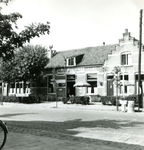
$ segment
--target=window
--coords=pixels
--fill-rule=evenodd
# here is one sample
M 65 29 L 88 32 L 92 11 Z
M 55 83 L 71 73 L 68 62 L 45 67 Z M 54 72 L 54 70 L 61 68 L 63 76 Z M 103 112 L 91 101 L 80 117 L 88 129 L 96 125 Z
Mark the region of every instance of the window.
M 124 75 L 124 80 L 129 80 L 129 76 L 128 75 Z M 123 80 L 123 75 L 120 75 L 120 80 Z
M 127 86 L 124 86 L 124 93 L 127 93 L 128 91 Z
M 96 93 L 97 91 L 96 92 L 97 88 L 97 74 L 93 73 L 94 74 L 87 74 L 87 83 L 88 83 L 92 86 L 88 87 L 88 93 Z
M 121 65 L 131 65 L 132 61 L 132 58 L 131 53 L 122 53 L 121 56 Z
M 129 75 L 125 74 L 124 75 L 120 75 L 120 79 L 122 83 L 122 86 L 120 88 L 120 94 L 123 94 L 126 93 L 124 94 L 128 93 L 128 86 L 127 86 L 129 78 Z
M 68 58 L 67 61 L 67 66 L 75 66 L 76 65 L 75 58 L 76 57 L 71 57 L 73 58 Z
M 14 93 L 15 84 L 13 83 L 11 83 L 10 86 L 12 89 L 12 91 L 10 92 Z

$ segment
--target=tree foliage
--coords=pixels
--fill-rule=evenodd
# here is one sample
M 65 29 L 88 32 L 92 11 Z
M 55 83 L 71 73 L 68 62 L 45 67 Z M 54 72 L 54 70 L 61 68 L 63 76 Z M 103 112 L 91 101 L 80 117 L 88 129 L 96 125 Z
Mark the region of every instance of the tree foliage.
M 10 1 L 12 0 L 0 0 L 0 3 L 5 3 L 7 5 L 9 2 Z
M 25 43 L 30 41 L 31 39 L 35 37 L 39 37 L 40 35 L 49 34 L 50 27 L 50 23 L 48 22 L 45 23 L 47 24 L 39 23 L 32 23 L 28 26 L 25 26 L 25 29 L 21 31 L 18 33 L 14 30 L 18 28 L 17 24 L 17 20 L 23 17 L 22 16 L 22 15 L 18 13 L 12 13 L 8 15 L 4 15 L 0 13 L 0 58 L 1 58 L 5 61 L 12 58 L 13 55 L 14 57 L 14 50 L 17 48 L 22 47 Z
M 3 64 L 1 69 L 0 74 L 2 80 L 8 83 L 12 82 L 21 81 L 25 81 L 23 82 L 29 81 L 36 80 L 36 81 L 43 75 L 44 69 L 47 63 L 48 63 L 47 50 L 46 48 L 39 45 L 34 46 L 32 45 L 26 45 L 28 46 L 24 46 L 16 50 L 14 56 L 11 60 L 3 61 Z

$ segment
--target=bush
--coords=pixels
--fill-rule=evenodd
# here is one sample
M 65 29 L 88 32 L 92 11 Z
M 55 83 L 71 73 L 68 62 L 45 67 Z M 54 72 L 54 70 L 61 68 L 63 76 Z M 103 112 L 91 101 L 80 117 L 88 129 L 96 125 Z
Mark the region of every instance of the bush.
M 19 99 L 15 96 L 3 96 L 3 102 L 19 102 Z
M 30 94 L 28 98 L 23 100 L 23 103 L 40 103 L 40 97 L 39 99 L 38 95 L 34 94 Z
M 56 94 L 49 94 L 51 95 L 47 95 L 48 101 L 49 101 L 53 102 L 56 101 Z
M 30 103 L 29 98 L 30 97 L 18 97 L 19 101 L 19 103 Z
M 28 98 L 26 100 L 25 98 L 23 102 L 26 103 L 40 103 L 47 100 L 46 96 L 40 94 L 36 95 L 38 94 L 30 94 Z
M 72 97 L 68 98 L 70 99 L 64 98 L 63 97 L 62 101 L 65 105 L 69 100 L 71 103 L 72 104 L 79 104 L 88 105 L 89 103 L 89 97 L 85 96 L 74 96 Z
M 112 105 L 116 105 L 116 96 L 101 96 L 101 101 L 103 105 L 108 105 L 108 104 Z M 118 98 L 119 100 L 119 97 Z
M 76 103 L 74 104 L 79 104 L 88 105 L 89 103 L 89 97 L 85 96 L 74 96 L 76 97 L 71 97 L 70 100 L 72 104 Z
M 47 100 L 46 97 L 46 96 L 39 94 L 38 95 L 34 94 L 31 94 L 27 97 L 23 97 L 9 96 L 4 96 L 3 98 L 3 102 L 14 102 L 25 103 L 29 104 L 30 103 L 39 103 Z
M 91 99 L 91 102 L 100 102 L 101 100 L 101 95 L 97 94 L 99 95 L 89 95 Z
M 70 100 L 71 104 L 72 104 L 76 103 L 75 98 L 74 96 L 70 98 Z
M 105 105 L 109 104 L 114 105 L 116 105 L 116 96 L 102 96 L 101 99 L 102 104 Z M 132 94 L 134 95 L 124 96 L 126 97 L 120 96 L 118 96 L 118 100 L 121 100 L 134 101 L 136 106 L 137 104 L 138 106 L 138 95 Z
M 63 96 L 62 101 L 65 105 L 68 101 L 68 99 L 64 97 Z
M 126 99 L 129 101 L 134 101 L 136 106 L 137 104 L 138 106 L 138 95 L 134 94 L 132 95 L 126 96 L 125 100 Z

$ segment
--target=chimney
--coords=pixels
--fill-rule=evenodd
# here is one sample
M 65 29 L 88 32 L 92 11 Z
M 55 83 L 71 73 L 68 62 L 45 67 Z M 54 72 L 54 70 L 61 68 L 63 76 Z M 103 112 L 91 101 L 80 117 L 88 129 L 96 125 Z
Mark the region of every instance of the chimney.
M 49 45 L 49 49 L 50 49 L 48 53 L 48 57 L 49 59 L 53 57 L 53 49 L 52 51 L 53 45 Z

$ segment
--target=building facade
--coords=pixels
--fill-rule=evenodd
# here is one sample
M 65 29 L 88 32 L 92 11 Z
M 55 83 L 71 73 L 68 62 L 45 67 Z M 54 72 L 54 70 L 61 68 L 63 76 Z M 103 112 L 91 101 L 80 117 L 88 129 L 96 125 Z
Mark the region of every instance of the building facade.
M 46 66 L 47 74 L 47 93 L 50 99 L 56 93 L 59 99 L 63 97 L 67 97 L 70 95 L 82 96 L 83 95 L 96 95 L 98 94 L 103 96 L 107 95 L 111 96 L 112 95 L 116 95 L 116 87 L 113 81 L 114 74 L 113 70 L 115 66 L 121 67 L 120 78 L 122 85 L 119 89 L 119 95 L 125 95 L 138 94 L 138 66 L 139 44 L 137 40 L 131 36 L 127 29 L 126 29 L 122 39 L 120 39 L 118 44 L 110 45 L 105 45 L 96 47 L 92 47 L 59 52 L 54 56 L 50 58 L 50 63 Z M 141 59 L 142 57 L 141 70 L 141 74 L 142 86 L 144 90 L 144 50 L 142 45 Z M 79 82 L 84 83 L 89 83 L 90 87 L 75 87 L 74 85 Z
M 56 95 L 60 100 L 64 97 L 66 98 L 72 95 L 76 96 L 91 95 L 99 95 L 104 96 L 108 95 L 109 96 L 116 95 L 116 87 L 113 81 L 114 73 L 113 71 L 115 66 L 119 66 L 121 70 L 120 74 L 120 78 L 122 85 L 119 89 L 118 92 L 119 95 L 125 95 L 138 94 L 138 67 L 139 45 L 139 41 L 133 38 L 130 34 L 126 28 L 125 33 L 123 33 L 123 38 L 119 39 L 119 44 L 96 46 L 98 47 L 91 47 L 79 49 L 70 50 L 57 52 L 50 49 L 48 55 L 50 58 L 49 62 L 45 68 L 45 76 L 41 90 L 43 94 L 48 95 L 48 99 L 53 99 Z M 18 83 L 13 83 L 9 89 L 9 95 L 29 95 L 31 92 L 29 87 L 37 88 L 33 84 L 27 83 L 26 88 L 26 93 L 23 93 L 23 82 Z M 141 77 L 142 87 L 141 92 L 143 92 L 144 86 L 144 50 L 142 45 L 141 60 Z M 80 83 L 84 84 L 87 83 L 90 85 L 87 87 L 80 87 L 74 86 Z M 5 96 L 7 92 L 7 86 L 5 83 L 3 92 Z

